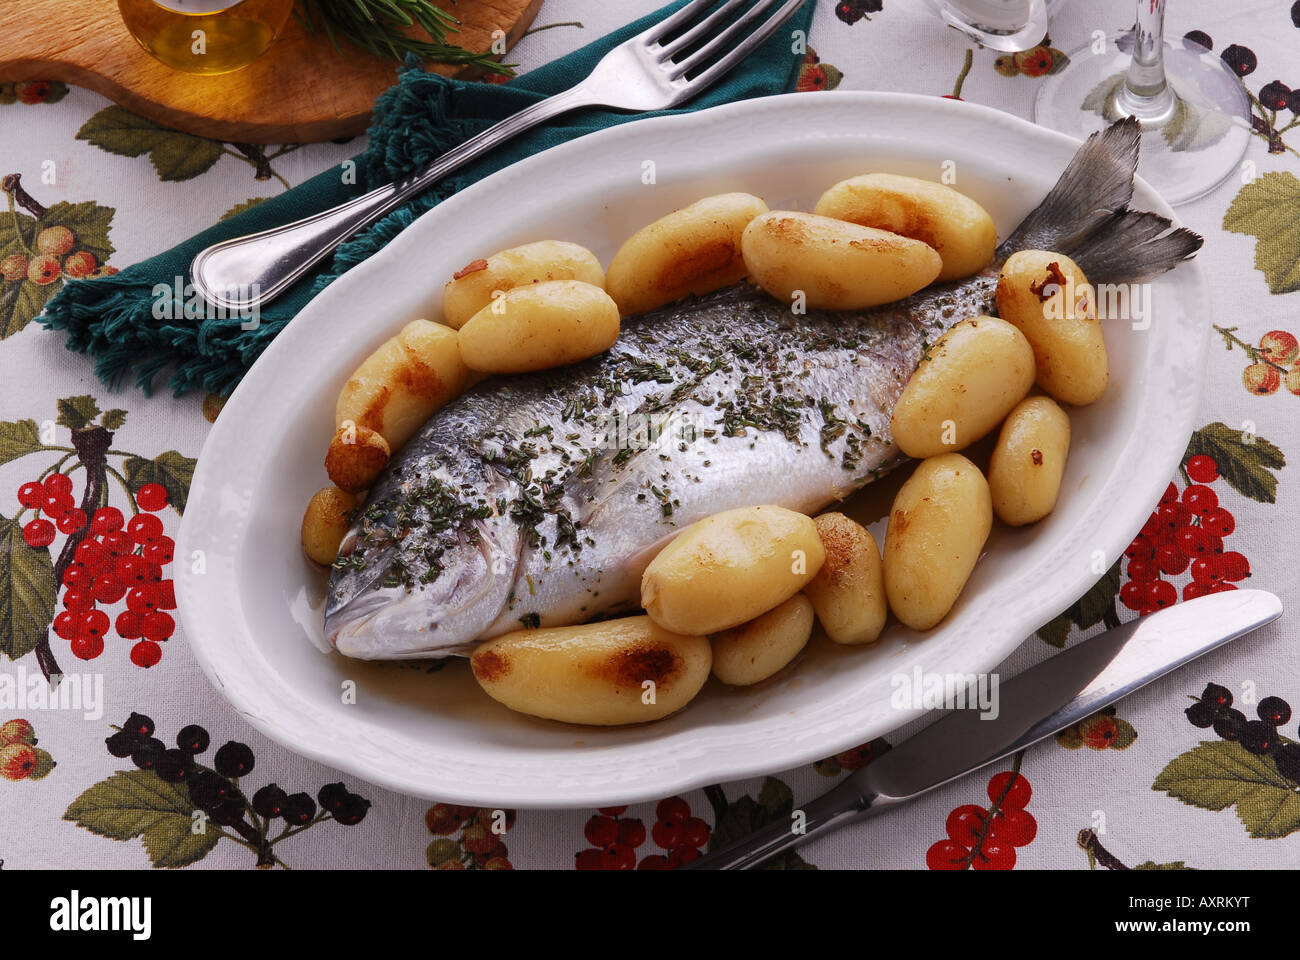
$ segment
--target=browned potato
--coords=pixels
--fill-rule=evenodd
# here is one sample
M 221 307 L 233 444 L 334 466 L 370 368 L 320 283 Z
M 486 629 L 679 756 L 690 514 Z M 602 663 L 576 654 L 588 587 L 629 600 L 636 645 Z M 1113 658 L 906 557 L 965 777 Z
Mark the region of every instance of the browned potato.
M 965 585 L 981 553 L 992 526 L 992 508 L 988 483 L 975 465 L 961 454 L 949 453 L 925 459 L 897 493 L 891 510 L 883 553 L 884 582 L 889 605 L 900 621 L 916 630 L 926 630 L 938 624 L 949 612 Z
M 903 236 L 815 214 L 775 210 L 754 218 L 744 230 L 742 246 L 745 263 L 756 283 L 778 299 L 791 304 L 801 292 L 807 307 L 832 310 L 863 309 L 901 299 L 927 286 L 940 274 L 942 258 L 927 244 Z
M 577 280 L 603 287 L 604 274 L 599 261 L 592 252 L 575 243 L 550 240 L 526 244 L 498 252 L 490 257 L 474 260 L 458 271 L 444 287 L 443 302 L 443 323 L 457 330 L 480 310 L 491 303 L 494 295 L 527 284 L 558 280 Z
M 707 680 L 712 660 L 708 638 L 670 633 L 643 615 L 576 626 L 520 630 L 483 642 L 470 659 L 475 678 L 489 695 L 514 711 L 564 722 L 595 725 L 621 725 L 660 719 L 688 704 Z
M 773 676 L 791 662 L 806 645 L 811 635 L 814 619 L 812 603 L 802 594 L 796 594 L 783 603 L 752 621 L 714 636 L 712 640 L 714 674 L 721 682 L 735 686 L 752 685 Z
M 745 278 L 746 268 L 741 253 L 741 236 L 750 220 L 768 209 L 760 198 L 744 193 L 729 193 L 705 198 L 643 227 L 623 244 L 610 264 L 606 277 L 606 288 L 624 316 L 642 313 L 692 294 L 704 294 Z
M 648 565 L 642 577 L 641 601 L 649 616 L 667 629 L 686 634 L 712 634 L 750 621 L 793 596 L 819 571 L 826 554 L 811 518 L 779 506 L 764 505 L 722 511 L 687 527 L 663 548 Z
M 421 319 L 410 322 L 363 361 L 343 387 L 336 406 L 336 429 L 348 421 L 381 434 L 391 451 L 397 450 L 444 404 L 457 396 L 478 378 L 461 360 L 456 331 L 446 326 Z
M 309 501 L 301 524 L 301 540 L 304 552 L 310 560 L 322 566 L 330 566 L 336 558 L 339 546 L 349 527 L 348 515 L 356 507 L 356 497 L 336 487 L 326 487 L 318 491 Z
M 949 186 L 937 182 L 886 173 L 872 173 L 845 180 L 833 186 L 824 193 L 815 208 L 814 213 L 899 234 L 925 243 L 935 249 L 943 260 L 943 268 L 937 279 L 941 282 L 958 279 L 978 272 L 992 260 L 996 244 L 996 229 L 990 216 L 978 203 Z
M 803 590 L 816 612 L 818 620 L 831 640 L 841 644 L 866 644 L 877 639 L 884 627 L 888 613 L 879 548 L 869 531 L 842 513 L 820 514 L 814 521 L 827 556 L 817 575 Z
M 1059 401 L 1073 405 L 1086 405 L 1098 400 L 1105 391 L 1109 377 L 1108 355 L 1102 328 L 1098 318 L 1095 292 L 1080 268 L 1069 257 L 1046 251 L 1021 251 L 1012 255 L 1000 271 L 996 294 L 999 315 L 1022 330 L 1034 351 L 1038 386 Z
M 331 443 L 325 459 L 326 470 L 332 482 L 341 490 L 351 493 L 358 493 L 368 489 L 374 480 L 387 464 L 391 454 L 389 445 L 379 433 L 366 427 L 346 422 L 336 433 Z
M 469 368 L 487 373 L 521 373 L 552 368 L 581 361 L 609 349 L 617 339 L 620 327 L 619 309 L 609 295 L 599 287 L 579 281 L 547 281 L 512 289 L 481 310 L 462 327 L 458 334 L 460 355 Z
M 975 317 L 956 324 L 934 343 L 913 373 L 898 400 L 890 421 L 894 440 L 906 455 L 917 458 L 961 450 L 993 431 L 1033 386 L 1035 374 L 1034 352 L 1025 336 L 1013 325 L 999 318 Z
M 1058 498 L 1070 440 L 1070 422 L 1066 413 L 1049 397 L 1031 397 L 1020 403 L 1007 418 L 1003 425 L 989 463 L 988 479 L 994 511 L 1003 522 L 1013 526 L 1020 526 L 1038 521 L 1052 511 Z

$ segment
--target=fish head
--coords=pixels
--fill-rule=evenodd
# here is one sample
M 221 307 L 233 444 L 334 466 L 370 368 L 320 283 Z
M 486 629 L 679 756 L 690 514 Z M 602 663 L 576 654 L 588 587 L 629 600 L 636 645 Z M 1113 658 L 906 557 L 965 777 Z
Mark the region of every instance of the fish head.
M 518 527 L 509 517 L 490 517 L 476 523 L 472 531 L 458 537 L 442 554 L 438 576 L 394 584 L 388 574 L 391 557 L 402 553 L 402 545 L 392 548 L 387 562 L 379 555 L 364 572 L 352 571 L 330 592 L 325 621 L 325 637 L 343 655 L 361 659 L 405 659 L 468 655 L 486 629 L 498 618 L 510 597 L 518 567 L 521 539 Z

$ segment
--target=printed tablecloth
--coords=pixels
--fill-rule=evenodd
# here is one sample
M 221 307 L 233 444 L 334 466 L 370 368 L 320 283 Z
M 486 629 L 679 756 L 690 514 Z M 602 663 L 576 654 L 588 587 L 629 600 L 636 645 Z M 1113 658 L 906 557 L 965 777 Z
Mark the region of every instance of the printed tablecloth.
M 174 626 L 166 588 L 132 594 L 132 583 L 170 577 L 170 547 L 197 455 L 221 400 L 106 391 L 88 362 L 32 320 L 63 279 L 114 270 L 159 252 L 227 214 L 293 185 L 355 153 L 360 143 L 267 147 L 207 141 L 158 127 L 85 90 L 53 82 L 0 86 L 0 171 L 10 203 L 0 211 L 0 725 L 0 859 L 5 867 L 287 867 L 489 869 L 666 867 L 789 812 L 889 747 L 904 731 L 801 768 L 621 809 L 519 812 L 462 808 L 394 795 L 292 754 L 251 729 L 208 684 Z M 1216 868 L 1300 866 L 1300 748 L 1289 702 L 1300 703 L 1300 659 L 1294 618 L 1191 665 L 991 771 L 960 780 L 889 816 L 811 843 L 780 861 L 785 868 L 1114 868 L 1156 865 Z M 1090 594 L 1024 644 L 1001 670 L 1010 674 L 1155 603 L 1242 582 L 1271 589 L 1298 607 L 1295 519 L 1300 480 L 1287 462 L 1300 456 L 1300 153 L 1300 93 L 1289 90 L 1300 51 L 1300 2 L 1177 0 L 1168 11 L 1170 37 L 1201 30 L 1238 69 L 1253 97 L 1255 136 L 1241 174 L 1178 215 L 1203 236 L 1214 326 L 1207 389 L 1187 456 L 1146 531 Z M 1077 46 L 1132 23 L 1132 0 L 1062 3 L 1043 47 L 1014 56 L 983 49 L 942 24 L 921 0 L 821 0 L 799 89 L 883 89 L 956 96 L 1028 117 L 1037 84 Z M 656 0 L 548 0 L 534 29 L 512 56 L 527 70 L 656 7 Z M 223 802 L 220 774 L 178 785 L 165 776 L 171 753 L 145 771 L 121 753 L 150 736 L 198 749 L 200 765 L 240 779 L 257 812 Z M 95 521 L 104 544 L 137 539 L 145 548 L 102 580 L 103 558 L 90 549 L 61 550 L 88 482 L 110 508 Z M 63 695 L 96 702 L 90 711 L 43 702 L 42 662 L 100 679 Z M 1179 539 L 1223 541 L 1220 559 L 1192 564 L 1178 548 Z M 66 517 L 62 528 L 30 524 L 38 501 Z M 219 828 L 191 831 L 196 792 Z M 81 462 L 66 480 L 45 481 Z

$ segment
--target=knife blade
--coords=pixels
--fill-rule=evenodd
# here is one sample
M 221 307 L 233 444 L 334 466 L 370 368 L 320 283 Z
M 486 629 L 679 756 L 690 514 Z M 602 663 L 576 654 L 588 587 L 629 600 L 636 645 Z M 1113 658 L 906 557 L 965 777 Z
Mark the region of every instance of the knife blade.
M 1012 754 L 1091 715 L 1184 664 L 1279 617 L 1283 611 L 1280 599 L 1265 590 L 1237 590 L 1203 596 L 1129 622 L 1082 642 L 1000 684 L 997 716 L 987 719 L 977 710 L 953 710 L 845 779 L 832 790 L 801 808 L 802 832 L 793 830 L 794 821 L 771 823 L 728 848 L 711 853 L 685 866 L 691 869 L 748 869 L 779 853 L 846 824 L 875 815 Z

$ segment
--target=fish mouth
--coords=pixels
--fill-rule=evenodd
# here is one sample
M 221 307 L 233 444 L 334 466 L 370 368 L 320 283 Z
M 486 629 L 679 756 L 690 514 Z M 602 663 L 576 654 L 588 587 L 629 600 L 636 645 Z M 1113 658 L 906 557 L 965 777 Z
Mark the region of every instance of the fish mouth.
M 326 612 L 325 631 L 328 642 L 341 654 L 355 659 L 416 659 L 454 655 L 469 656 L 489 626 L 499 618 L 510 597 L 518 562 L 518 544 L 482 537 L 477 544 L 462 544 L 442 575 L 432 583 L 412 587 L 377 584 L 356 594 L 346 602 Z M 512 555 L 502 554 L 502 547 L 513 546 Z

